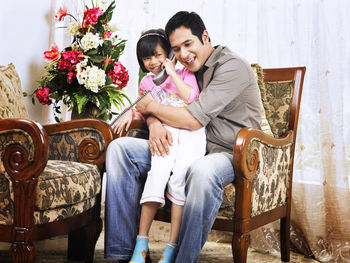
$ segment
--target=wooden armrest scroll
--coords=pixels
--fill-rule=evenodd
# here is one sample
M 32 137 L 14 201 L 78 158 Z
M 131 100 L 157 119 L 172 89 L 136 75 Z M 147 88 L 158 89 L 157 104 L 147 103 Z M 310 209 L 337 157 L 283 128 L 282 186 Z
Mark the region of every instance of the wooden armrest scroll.
M 14 134 L 22 134 L 30 139 L 29 141 L 21 142 L 21 136 L 14 136 L 11 141 L 4 145 L 5 149 L 3 149 L 3 164 L 6 171 L 14 180 L 23 181 L 38 177 L 41 172 L 43 171 L 48 159 L 48 138 L 46 133 L 40 124 L 34 121 L 25 119 L 5 119 L 0 121 L 0 132 L 3 134 L 10 132 Z M 28 151 L 29 146 L 34 148 L 32 155 Z M 24 144 L 33 144 L 25 147 Z
M 61 137 L 69 137 L 70 140 L 77 145 L 76 160 L 72 157 L 74 161 L 80 161 L 86 163 L 96 164 L 101 169 L 104 163 L 106 150 L 109 144 L 113 139 L 113 132 L 111 127 L 104 121 L 97 119 L 78 119 L 70 121 L 54 124 L 45 125 L 44 127 L 52 143 L 56 143 L 56 141 L 62 140 Z M 70 160 L 71 156 L 63 156 L 64 159 Z M 89 132 L 93 132 L 97 136 L 89 136 Z M 83 134 L 83 136 L 74 136 L 77 134 Z M 61 156 L 54 156 L 55 160 Z
M 275 138 L 266 134 L 260 130 L 252 128 L 244 128 L 239 131 L 236 137 L 234 148 L 234 154 L 233 163 L 236 176 L 240 176 L 248 180 L 252 180 L 257 170 L 259 159 L 259 152 L 255 149 L 251 149 L 249 153 L 249 146 L 252 141 L 257 139 L 262 142 L 273 147 L 281 147 L 289 145 L 293 142 L 293 131 L 287 131 L 283 137 L 279 138 Z

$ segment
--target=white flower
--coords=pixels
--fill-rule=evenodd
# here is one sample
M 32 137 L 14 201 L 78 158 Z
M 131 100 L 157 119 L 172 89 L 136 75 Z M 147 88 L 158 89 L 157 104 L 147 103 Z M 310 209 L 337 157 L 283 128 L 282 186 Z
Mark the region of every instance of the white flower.
M 105 79 L 106 75 L 104 70 L 100 69 L 96 66 L 91 67 L 87 66 L 86 70 L 81 70 L 81 65 L 77 64 L 77 77 L 79 84 L 84 85 L 86 89 L 90 90 L 95 93 L 99 92 L 99 87 L 104 86 L 105 84 Z
M 74 36 L 75 35 L 77 34 L 80 26 L 79 25 L 76 21 L 72 21 L 71 24 L 70 22 L 67 28 L 70 34 Z
M 88 58 L 85 57 L 80 63 L 77 63 L 81 65 L 80 66 L 85 68 L 86 67 L 88 62 Z
M 99 34 L 94 34 L 90 32 L 89 32 L 85 34 L 85 35 L 81 40 L 81 46 L 84 51 L 87 51 L 94 48 L 98 47 L 98 46 L 103 44 L 103 40 L 97 35 Z

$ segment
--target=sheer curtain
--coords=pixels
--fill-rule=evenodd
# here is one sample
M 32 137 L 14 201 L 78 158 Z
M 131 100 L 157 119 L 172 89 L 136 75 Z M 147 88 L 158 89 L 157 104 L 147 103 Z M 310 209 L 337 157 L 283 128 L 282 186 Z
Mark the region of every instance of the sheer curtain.
M 135 98 L 137 94 L 138 66 L 135 54 L 136 43 L 141 32 L 146 29 L 164 27 L 168 19 L 179 10 L 196 11 L 204 20 L 210 35 L 213 45 L 221 44 L 229 47 L 252 63 L 259 63 L 263 68 L 274 67 L 305 66 L 307 69 L 302 99 L 296 149 L 292 205 L 292 243 L 294 248 L 323 262 L 350 262 L 350 104 L 350 35 L 348 27 L 350 23 L 350 2 L 341 0 L 221 0 L 217 1 L 207 0 L 180 0 L 174 1 L 152 0 L 117 0 L 113 21 L 119 26 L 120 36 L 128 40 L 125 52 L 121 59 L 130 72 L 130 81 L 127 91 L 131 98 Z M 252 242 L 253 247 L 275 252 L 279 250 L 278 223 L 254 231 Z
M 181 0 L 173 1 L 149 0 L 148 26 L 153 27 L 164 26 L 169 18 L 177 11 L 182 10 L 195 11 L 200 14 L 205 22 L 213 44 L 225 44 L 252 63 L 257 62 L 264 68 L 272 67 L 307 66 L 307 71 L 304 86 L 300 116 L 300 124 L 297 138 L 292 206 L 292 241 L 294 248 L 323 262 L 350 262 L 350 191 L 350 108 L 349 104 L 350 94 L 350 36 L 348 28 L 350 21 L 350 2 L 338 0 L 311 0 L 307 1 L 297 0 L 270 0 L 260 1 L 254 0 L 238 1 Z M 274 252 L 279 251 L 278 223 L 261 228 L 253 233 L 252 246 Z

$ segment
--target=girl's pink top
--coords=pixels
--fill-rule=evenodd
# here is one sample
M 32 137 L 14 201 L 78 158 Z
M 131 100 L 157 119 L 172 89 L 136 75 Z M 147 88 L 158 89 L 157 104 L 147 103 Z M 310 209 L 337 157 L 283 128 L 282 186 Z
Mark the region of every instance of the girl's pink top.
M 172 98 L 171 102 L 172 101 L 174 100 L 174 97 L 178 98 L 182 101 L 187 105 L 193 102 L 199 95 L 199 90 L 195 76 L 195 75 L 186 68 L 176 70 L 177 73 L 184 82 L 191 87 L 192 87 L 190 96 L 188 100 L 186 101 L 182 98 L 177 88 L 169 75 L 168 78 L 158 87 L 162 88 L 168 98 Z M 140 85 L 139 91 L 140 95 L 141 95 L 148 90 L 152 89 L 156 86 L 155 85 L 152 80 L 154 76 L 155 75 L 147 75 L 141 80 Z

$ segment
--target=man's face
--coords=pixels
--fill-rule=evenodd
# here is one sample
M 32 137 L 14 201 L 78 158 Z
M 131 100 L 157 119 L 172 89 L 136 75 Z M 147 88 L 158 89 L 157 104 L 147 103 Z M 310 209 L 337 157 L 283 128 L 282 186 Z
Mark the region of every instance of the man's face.
M 181 26 L 174 31 L 170 34 L 169 39 L 172 49 L 177 60 L 187 68 L 190 72 L 196 72 L 201 69 L 204 64 L 212 52 L 213 48 L 210 43 L 208 33 L 206 30 L 203 32 L 202 37 L 204 44 L 198 39 L 198 37 L 192 34 L 191 29 Z

